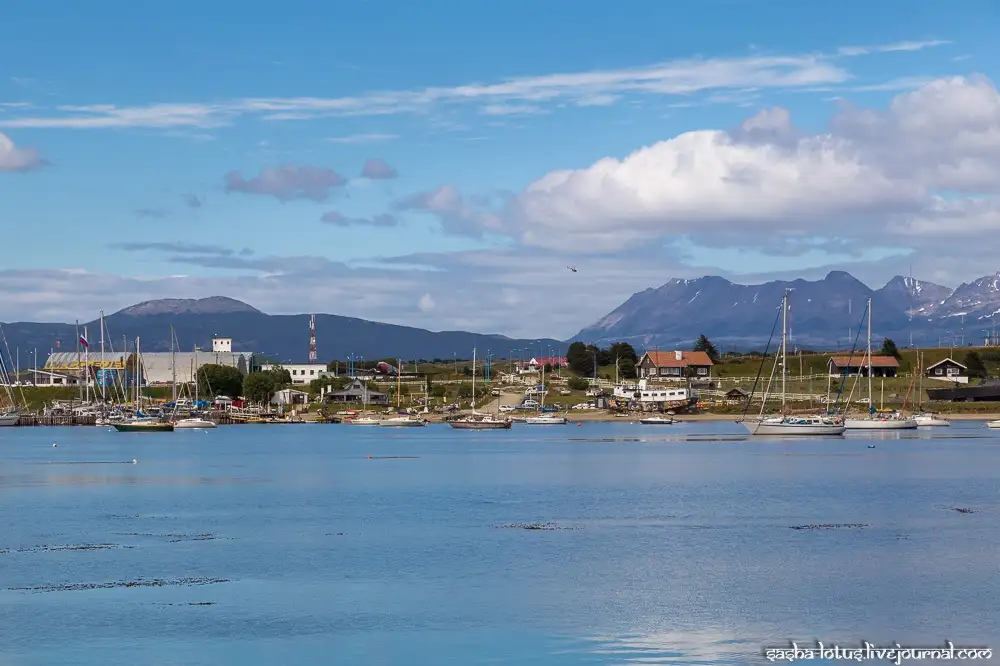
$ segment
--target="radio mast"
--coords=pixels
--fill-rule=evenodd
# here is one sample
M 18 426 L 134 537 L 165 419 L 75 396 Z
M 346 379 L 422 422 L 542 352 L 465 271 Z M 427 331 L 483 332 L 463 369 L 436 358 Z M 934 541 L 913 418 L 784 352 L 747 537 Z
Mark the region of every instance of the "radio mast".
M 313 314 L 310 319 L 309 328 L 310 333 L 309 352 L 309 364 L 316 364 L 318 360 L 316 337 L 315 319 L 315 315 Z

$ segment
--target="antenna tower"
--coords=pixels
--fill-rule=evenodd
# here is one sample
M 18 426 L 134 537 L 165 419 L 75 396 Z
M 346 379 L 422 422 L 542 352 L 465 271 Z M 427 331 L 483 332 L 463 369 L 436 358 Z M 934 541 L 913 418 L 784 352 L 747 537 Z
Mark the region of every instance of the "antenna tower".
M 315 321 L 315 315 L 311 315 L 309 326 L 310 335 L 309 350 L 309 363 L 314 364 L 318 362 Z

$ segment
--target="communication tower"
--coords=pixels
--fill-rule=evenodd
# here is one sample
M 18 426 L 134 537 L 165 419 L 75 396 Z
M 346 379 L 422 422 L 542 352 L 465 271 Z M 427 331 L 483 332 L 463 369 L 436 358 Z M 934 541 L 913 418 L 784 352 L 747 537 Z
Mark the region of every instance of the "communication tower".
M 310 335 L 309 350 L 309 363 L 314 364 L 318 362 L 315 321 L 315 315 L 311 315 L 309 326 Z

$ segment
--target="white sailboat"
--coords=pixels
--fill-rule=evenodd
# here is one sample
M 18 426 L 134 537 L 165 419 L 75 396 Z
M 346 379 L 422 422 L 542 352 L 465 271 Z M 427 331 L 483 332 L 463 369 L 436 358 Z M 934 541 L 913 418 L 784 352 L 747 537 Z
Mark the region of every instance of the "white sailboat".
M 919 427 L 947 427 L 951 425 L 950 421 L 944 418 L 928 412 L 921 412 L 913 415 L 912 417 Z M 924 371 L 923 364 L 923 353 L 921 352 L 918 358 L 919 375 L 918 394 L 918 408 L 923 398 L 923 392 L 922 383 Z
M 785 415 L 786 403 L 787 321 L 788 291 L 782 297 L 782 331 L 780 360 L 781 368 L 781 403 L 782 415 L 765 418 L 763 414 L 767 401 L 767 393 L 763 396 L 760 415 L 756 420 L 743 421 L 743 425 L 750 431 L 751 435 L 790 436 L 835 436 L 843 434 L 845 427 L 841 420 L 836 417 L 822 415 L 793 416 Z M 777 369 L 779 361 L 776 359 L 772 374 Z
M 640 419 L 638 423 L 645 425 L 669 425 L 674 424 L 678 421 L 668 416 L 654 416 Z
M 195 416 L 190 416 L 186 418 L 178 419 L 173 422 L 175 429 L 212 429 L 217 427 L 216 423 L 207 419 Z M 197 347 L 195 347 L 192 365 L 194 371 L 192 375 L 195 387 L 194 392 L 194 405 L 196 410 L 199 400 L 199 390 L 197 378 L 198 361 L 197 358 Z M 173 390 L 175 409 L 177 404 L 176 379 L 176 371 L 173 367 L 174 379 L 174 388 Z M 172 359 L 172 365 L 175 365 L 175 355 Z M 173 327 L 171 327 L 171 334 L 173 337 Z M 172 338 L 172 351 L 174 347 Z
M 473 355 L 472 392 L 473 396 L 472 401 L 472 412 L 471 414 L 449 422 L 450 426 L 455 429 L 480 430 L 489 430 L 510 429 L 513 422 L 509 419 L 502 419 L 491 414 L 480 414 L 476 412 L 475 406 L 476 402 L 475 393 L 476 363 L 476 350 L 474 347 Z
M 906 418 L 899 414 L 883 415 L 877 414 L 873 404 L 872 373 L 872 301 L 869 297 L 867 309 L 867 348 L 866 357 L 867 361 L 868 405 L 868 416 L 861 418 L 849 418 L 845 420 L 844 424 L 847 430 L 892 430 L 915 429 L 919 426 L 913 418 Z
M 539 413 L 534 416 L 526 417 L 523 421 L 525 425 L 567 425 L 567 420 L 565 416 L 555 414 Z M 541 384 L 543 392 L 539 406 L 539 411 L 544 405 L 546 395 L 545 386 L 544 365 L 541 369 Z M 498 401 L 501 399 L 498 396 Z

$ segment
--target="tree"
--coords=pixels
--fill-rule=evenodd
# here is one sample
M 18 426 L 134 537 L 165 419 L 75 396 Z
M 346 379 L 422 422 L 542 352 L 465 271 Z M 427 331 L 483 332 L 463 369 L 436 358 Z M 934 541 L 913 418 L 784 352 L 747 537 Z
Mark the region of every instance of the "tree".
M 569 368 L 578 375 L 585 376 L 591 376 L 594 371 L 594 356 L 592 350 L 588 346 L 581 342 L 574 342 L 568 348 L 566 357 Z
M 551 363 L 546 363 L 543 369 L 545 373 L 551 373 L 553 369 L 553 367 Z
M 705 352 L 714 363 L 718 363 L 720 358 L 716 348 L 706 336 L 704 334 L 700 335 L 693 348 L 693 351 L 700 351 Z
M 428 392 L 430 397 L 439 398 L 444 398 L 447 393 L 447 388 L 445 385 L 437 384 L 431 387 Z
M 975 378 L 985 378 L 987 375 L 987 369 L 980 356 L 977 351 L 970 351 L 965 355 L 964 364 L 966 365 L 969 376 Z
M 472 397 L 472 384 L 467 382 L 463 382 L 459 385 L 457 394 L 459 398 L 468 398 Z
M 274 376 L 275 390 L 276 390 L 292 385 L 291 373 L 287 370 L 279 365 L 273 367 L 268 371 Z
M 242 392 L 244 377 L 235 367 L 213 364 L 206 364 L 197 369 L 198 392 L 200 397 L 209 398 L 220 395 L 237 398 Z
M 572 390 L 585 390 L 590 386 L 587 380 L 580 377 L 571 377 L 567 382 L 567 386 Z
M 243 380 L 243 394 L 246 399 L 252 402 L 263 403 L 268 403 L 274 394 L 276 389 L 276 373 L 269 371 L 249 373 Z
M 890 356 L 900 360 L 901 356 L 896 344 L 891 338 L 884 338 L 881 349 L 881 354 L 885 356 Z

